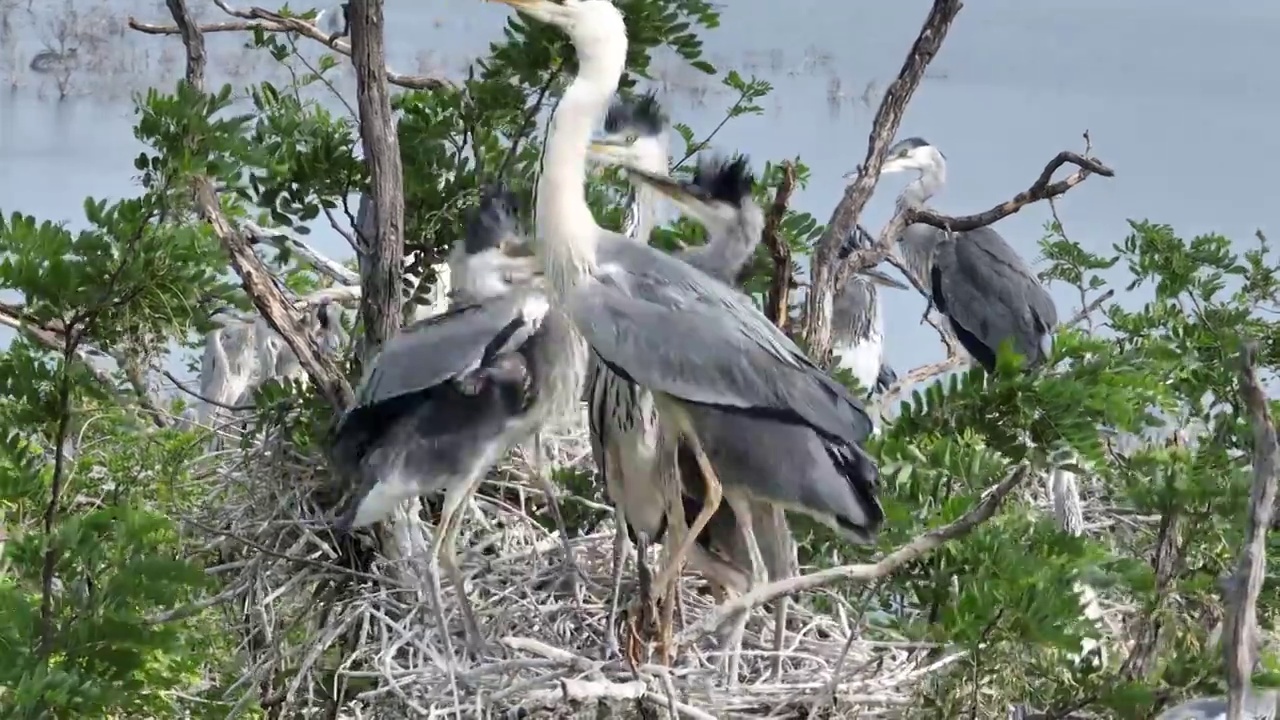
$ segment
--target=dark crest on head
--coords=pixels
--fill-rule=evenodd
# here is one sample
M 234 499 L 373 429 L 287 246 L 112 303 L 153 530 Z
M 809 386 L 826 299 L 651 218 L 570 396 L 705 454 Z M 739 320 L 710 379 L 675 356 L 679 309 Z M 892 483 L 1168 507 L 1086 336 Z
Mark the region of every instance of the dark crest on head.
M 876 241 L 873 235 L 862 224 L 857 224 L 851 231 L 845 241 L 839 249 L 838 256 L 841 259 L 847 258 L 853 251 L 872 247 Z
M 482 190 L 478 206 L 472 213 L 466 225 L 464 248 L 467 254 L 476 254 L 498 247 L 502 240 L 509 235 L 516 234 L 517 222 L 520 207 L 518 197 L 503 184 L 499 182 L 487 186 Z
M 703 155 L 692 177 L 692 184 L 698 187 L 712 199 L 732 204 L 737 206 L 745 199 L 750 199 L 755 180 L 745 156 L 739 154 L 729 158 Z
M 654 93 L 649 92 L 629 97 L 617 97 L 607 112 L 604 122 L 605 131 L 611 134 L 625 132 L 632 129 L 637 135 L 654 136 L 661 134 L 667 122 L 665 114 Z
M 890 147 L 886 157 L 891 158 L 901 155 L 904 155 L 918 148 L 930 146 L 931 144 L 926 140 L 918 136 L 912 136 L 899 141 Z M 944 158 L 945 160 L 945 155 L 938 151 Z

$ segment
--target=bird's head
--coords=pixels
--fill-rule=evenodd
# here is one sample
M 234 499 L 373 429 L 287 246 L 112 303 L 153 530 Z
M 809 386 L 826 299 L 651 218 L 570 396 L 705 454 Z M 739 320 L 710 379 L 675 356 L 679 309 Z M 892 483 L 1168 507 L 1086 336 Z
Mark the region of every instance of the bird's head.
M 941 166 L 945 161 L 945 156 L 934 146 L 922 138 L 918 137 L 909 137 L 898 142 L 891 146 L 887 153 L 886 160 L 881 169 L 882 174 L 887 173 L 894 173 L 912 170 L 923 171 Z
M 474 300 L 503 295 L 515 285 L 528 283 L 538 272 L 538 264 L 532 244 L 519 227 L 519 200 L 509 189 L 499 183 L 483 189 L 479 204 L 468 220 L 463 241 L 456 244 L 449 260 L 454 290 Z
M 610 0 L 496 0 L 538 20 L 557 26 L 569 35 L 580 55 L 585 51 L 590 52 L 606 47 L 616 47 L 620 43 L 625 47 L 626 29 L 622 14 Z
M 634 179 L 667 197 L 684 213 L 698 220 L 710 230 L 741 221 L 746 215 L 758 220 L 763 227 L 763 214 L 751 195 L 755 180 L 745 156 L 739 155 L 729 158 L 704 154 L 699 160 L 698 166 L 690 180 L 682 181 L 666 175 L 634 168 L 628 171 Z
M 482 190 L 478 206 L 473 212 L 466 225 L 463 246 L 465 254 L 472 256 L 495 251 L 504 254 L 518 255 L 526 243 L 519 230 L 518 223 L 520 208 L 519 200 L 514 193 L 501 183 L 495 183 Z
M 873 248 L 876 243 L 875 237 L 862 225 L 856 224 L 839 251 L 838 256 L 841 260 L 846 259 L 853 251 Z M 875 285 L 901 290 L 910 289 L 907 285 L 874 268 L 866 268 L 856 272 L 855 277 Z
M 646 93 L 633 97 L 616 99 L 606 114 L 603 132 L 592 141 L 589 150 L 591 160 L 604 165 L 614 165 L 645 170 L 652 172 L 665 172 L 668 166 L 667 129 L 668 120 L 654 93 Z

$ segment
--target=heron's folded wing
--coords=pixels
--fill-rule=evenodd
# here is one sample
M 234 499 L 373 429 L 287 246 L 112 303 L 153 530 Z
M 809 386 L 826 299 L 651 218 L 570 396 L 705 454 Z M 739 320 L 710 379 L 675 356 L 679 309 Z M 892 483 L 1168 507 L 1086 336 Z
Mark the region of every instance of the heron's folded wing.
M 1006 338 L 1011 338 L 1015 350 L 1032 360 L 1038 356 L 1041 336 L 1057 326 L 1057 311 L 1052 299 L 1024 262 L 997 233 L 985 228 L 986 233 L 975 231 L 960 241 L 946 244 L 937 254 L 935 261 L 947 314 L 956 322 L 994 350 Z
M 443 314 L 408 326 L 388 341 L 368 367 L 357 392 L 357 405 L 370 405 L 401 395 L 429 388 L 475 369 L 484 361 L 519 347 L 537 330 L 548 309 L 546 298 L 539 293 L 517 293 L 455 308 Z
M 808 425 L 826 436 L 860 444 L 871 433 L 871 423 L 862 406 L 841 385 L 816 368 L 783 336 L 791 352 L 750 321 L 712 299 L 699 300 L 673 289 L 638 290 L 634 286 L 625 291 L 605 278 L 605 282 L 586 283 L 567 296 L 566 308 L 594 350 L 609 366 L 645 387 L 694 403 L 732 408 Z

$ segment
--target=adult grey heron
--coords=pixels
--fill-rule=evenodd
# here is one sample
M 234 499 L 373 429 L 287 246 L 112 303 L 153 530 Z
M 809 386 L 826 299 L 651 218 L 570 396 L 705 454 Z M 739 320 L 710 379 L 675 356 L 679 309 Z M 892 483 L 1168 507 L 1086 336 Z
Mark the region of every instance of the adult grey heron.
M 850 371 L 869 394 L 885 390 L 896 381 L 897 375 L 884 360 L 884 325 L 882 309 L 878 297 L 877 285 L 908 290 L 908 286 L 879 273 L 854 276 L 835 296 L 832 313 L 833 346 L 837 367 Z M 842 260 L 855 250 L 869 247 L 875 244 L 874 238 L 860 225 L 856 225 L 840 251 Z
M 809 514 L 856 542 L 871 542 L 884 520 L 877 497 L 878 468 L 859 446 L 871 432 L 871 421 L 861 403 L 815 365 L 793 343 L 737 291 L 679 259 L 598 226 L 585 198 L 586 160 L 593 129 L 605 113 L 626 64 L 627 36 L 621 12 L 607 0 L 498 0 L 566 31 L 577 51 L 578 71 L 552 116 L 537 193 L 537 239 L 553 303 L 571 319 L 596 357 L 613 371 L 652 392 L 663 430 L 688 446 L 707 484 L 705 504 L 655 584 L 663 589 L 675 580 L 687 552 L 720 504 L 724 480 L 730 481 L 724 497 L 735 510 L 753 561 L 752 576 L 757 578 L 764 565 L 742 509 L 745 499 L 759 499 Z M 563 374 L 559 389 L 574 396 L 585 370 L 585 345 L 573 343 L 555 365 Z M 744 431 L 768 433 L 737 456 L 715 458 L 724 475 L 718 475 L 706 448 L 731 447 L 725 440 Z
M 341 533 L 385 519 L 401 501 L 443 489 L 446 497 L 435 537 L 435 554 L 455 585 L 471 652 L 480 653 L 483 644 L 457 563 L 455 546 L 464 505 L 491 466 L 517 442 L 528 436 L 550 411 L 553 396 L 546 391 L 549 375 L 555 372 L 552 348 L 569 342 L 569 325 L 548 313 L 548 299 L 539 287 L 514 285 L 501 274 L 515 261 L 502 252 L 520 244 L 514 195 L 494 187 L 483 195 L 456 258 L 471 261 L 457 270 L 463 279 L 458 300 L 446 313 L 411 325 L 389 340 L 367 368 L 353 407 L 341 418 L 330 441 L 332 461 L 341 472 L 360 481 L 352 503 L 336 525 Z M 429 564 L 432 582 L 436 583 L 434 564 Z M 562 528 L 558 508 L 552 507 Z
M 953 233 L 919 223 L 907 227 L 899 241 L 899 250 L 906 264 L 930 290 L 933 304 L 946 316 L 960 343 L 979 365 L 990 371 L 995 368 L 998 346 L 1007 339 L 1032 367 L 1044 361 L 1050 349 L 1050 338 L 1058 323 L 1057 309 L 1050 295 L 1014 249 L 991 227 Z M 891 147 L 881 173 L 917 170 L 920 175 L 905 188 L 898 203 L 920 207 L 946 183 L 946 156 L 922 138 L 910 136 Z
M 662 473 L 676 472 L 667 441 L 663 439 L 654 399 L 646 389 L 612 371 L 594 356 L 589 356 L 585 389 L 588 406 L 588 425 L 594 461 L 618 520 L 614 548 L 610 609 L 606 625 L 606 652 L 617 655 L 618 647 L 614 631 L 619 607 L 622 575 L 633 540 L 643 546 L 649 541 L 661 541 L 666 531 L 671 501 Z M 597 163 L 621 165 L 666 174 L 668 163 L 667 120 L 654 94 L 615 99 L 605 115 L 604 133 L 592 141 L 589 158 Z M 736 522 L 727 504 L 720 507 L 690 550 L 689 565 L 717 585 L 736 588 L 746 586 L 745 570 L 718 552 L 714 539 L 723 539 L 723 534 L 737 535 Z M 646 183 L 634 183 L 624 222 L 625 235 L 639 243 L 647 243 L 662 196 Z M 701 510 L 701 502 L 686 495 L 680 499 L 687 515 L 696 516 Z M 740 263 L 724 272 L 736 273 Z

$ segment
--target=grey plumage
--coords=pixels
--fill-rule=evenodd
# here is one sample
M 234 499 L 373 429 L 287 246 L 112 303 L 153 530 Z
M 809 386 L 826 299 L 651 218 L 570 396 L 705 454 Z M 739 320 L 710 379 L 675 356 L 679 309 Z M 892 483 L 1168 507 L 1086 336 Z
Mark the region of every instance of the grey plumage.
M 603 125 L 606 134 L 619 134 L 637 137 L 642 136 L 656 137 L 665 132 L 667 118 L 654 92 L 647 92 L 628 98 L 622 98 L 611 104 L 605 116 Z
M 913 224 L 905 229 L 898 246 L 905 263 L 929 289 L 933 304 L 946 316 L 959 341 L 977 363 L 989 371 L 995 368 L 998 347 L 1007 339 L 1032 367 L 1044 361 L 1049 351 L 1049 338 L 1058 324 L 1057 309 L 1050 295 L 1016 251 L 991 227 L 953 233 L 922 224 Z M 882 172 L 919 171 L 919 177 L 907 185 L 899 199 L 900 205 L 920 206 L 945 184 L 946 159 L 938 149 L 920 138 L 909 138 L 892 146 Z
M 477 277 L 472 286 L 488 294 L 471 295 L 442 315 L 410 325 L 387 342 L 368 368 L 356 392 L 356 404 L 343 415 L 330 438 L 330 456 L 336 468 L 360 485 L 336 529 L 342 532 L 383 520 L 405 499 L 442 490 L 447 491 L 435 548 L 456 586 L 471 647 L 477 653 L 481 642 L 453 552 L 463 504 L 495 461 L 531 432 L 541 416 L 542 387 L 550 370 L 545 355 L 551 343 L 563 342 L 545 296 L 536 287 L 511 285 L 501 277 Z M 504 190 L 495 187 L 484 195 L 465 232 L 464 257 L 481 261 L 476 276 L 491 275 L 495 264 L 482 261 L 511 242 L 515 208 Z
M 891 386 L 896 373 L 884 363 L 884 343 L 883 316 L 876 283 L 905 290 L 906 286 L 877 272 L 873 275 L 854 276 L 838 291 L 834 299 L 832 311 L 832 338 L 837 367 L 850 371 L 870 394 Z M 840 250 L 839 256 L 843 259 L 855 250 L 871 247 L 876 241 L 861 225 L 856 225 Z
M 1194 699 L 1168 709 L 1161 713 L 1156 720 L 1227 720 L 1228 703 L 1226 697 L 1220 696 Z M 1242 715 L 1245 720 L 1274 720 L 1280 712 L 1280 691 L 1272 689 L 1248 689 L 1246 693 Z
M 698 203 L 685 209 L 706 225 L 708 239 L 703 245 L 689 248 L 677 254 L 683 260 L 707 274 L 726 283 L 735 281 L 761 241 L 764 224 L 763 214 L 752 198 L 755 181 L 745 156 L 722 157 L 703 153 L 690 182 L 684 184 L 686 192 Z

